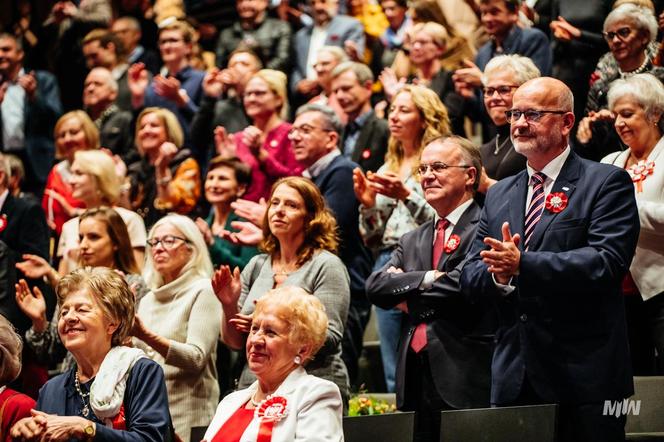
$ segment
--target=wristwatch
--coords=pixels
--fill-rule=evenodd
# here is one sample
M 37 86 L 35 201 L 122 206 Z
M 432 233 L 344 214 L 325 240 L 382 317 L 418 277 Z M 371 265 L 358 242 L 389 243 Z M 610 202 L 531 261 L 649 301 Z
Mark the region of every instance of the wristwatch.
M 93 440 L 94 437 L 96 433 L 96 428 L 94 422 L 92 422 L 88 421 L 87 425 L 84 427 L 84 431 L 86 438 L 86 440 Z

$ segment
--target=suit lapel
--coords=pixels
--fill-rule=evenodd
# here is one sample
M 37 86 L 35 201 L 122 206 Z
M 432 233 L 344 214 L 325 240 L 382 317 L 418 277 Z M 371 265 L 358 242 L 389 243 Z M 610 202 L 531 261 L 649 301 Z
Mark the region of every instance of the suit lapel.
M 434 221 L 429 221 L 424 224 L 422 233 L 419 237 L 417 247 L 415 250 L 419 250 L 420 264 L 420 269 L 428 269 L 432 268 L 433 244 Z
M 369 143 L 370 136 L 373 131 L 372 127 L 376 118 L 371 110 L 371 114 L 360 129 L 360 132 L 352 153 L 352 162 L 359 163 L 362 154 L 364 149 Z
M 509 219 L 510 229 L 513 234 L 519 233 L 522 238 L 524 229 L 526 201 L 528 188 L 528 175 L 526 170 L 520 173 L 515 181 L 512 192 L 513 196 L 509 201 Z
M 566 195 L 569 200 L 576 187 L 576 180 L 578 182 L 580 170 L 579 171 L 580 162 L 577 156 L 571 151 L 569 156 L 565 163 L 552 188 L 550 193 L 562 193 Z M 555 213 L 545 208 L 542 210 L 542 215 L 533 232 L 529 245 L 529 250 L 536 250 L 540 244 L 545 232 L 553 221 L 561 212 Z
M 480 207 L 474 201 L 463 213 L 454 227 L 450 236 L 453 235 L 458 235 L 460 239 L 459 245 L 455 250 L 450 253 L 443 253 L 443 258 L 439 263 L 437 270 L 444 271 L 446 268 L 447 261 L 459 254 L 465 254 L 467 250 L 467 245 L 469 246 L 473 239 L 475 230 L 474 229 L 475 225 L 479 220 Z

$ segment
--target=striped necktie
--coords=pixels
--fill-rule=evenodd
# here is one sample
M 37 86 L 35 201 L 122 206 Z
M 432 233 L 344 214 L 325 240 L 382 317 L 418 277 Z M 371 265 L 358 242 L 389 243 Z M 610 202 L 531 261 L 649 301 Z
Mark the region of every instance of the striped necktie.
M 545 205 L 544 184 L 546 179 L 546 175 L 540 172 L 532 174 L 530 181 L 530 185 L 533 186 L 533 191 L 528 210 L 526 216 L 524 226 L 524 235 L 525 239 L 524 244 L 524 250 L 528 250 L 529 243 L 535 228 L 541 217 L 542 211 Z

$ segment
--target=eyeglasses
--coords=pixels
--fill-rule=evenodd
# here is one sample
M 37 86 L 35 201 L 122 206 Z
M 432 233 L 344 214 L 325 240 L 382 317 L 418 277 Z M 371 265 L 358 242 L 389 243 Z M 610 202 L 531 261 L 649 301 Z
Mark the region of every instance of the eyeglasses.
M 514 109 L 505 111 L 505 115 L 510 123 L 514 123 L 520 119 L 523 114 L 527 122 L 536 122 L 540 120 L 545 114 L 565 114 L 569 112 L 561 110 L 537 110 L 529 109 L 524 111 Z
M 166 38 L 162 39 L 159 39 L 158 42 L 159 45 L 164 45 L 170 43 L 179 43 L 184 41 L 183 39 L 173 38 Z
M 628 27 L 623 27 L 615 31 L 602 32 L 605 39 L 609 42 L 613 41 L 613 39 L 617 36 L 620 40 L 624 40 L 625 39 L 632 33 L 632 29 Z
M 288 133 L 288 137 L 294 136 L 299 133 L 303 135 L 303 136 L 307 136 L 311 134 L 316 129 L 320 130 L 324 132 L 332 132 L 332 129 L 326 129 L 305 124 L 301 126 L 292 126 Z
M 190 243 L 190 241 L 185 238 L 180 237 L 173 235 L 166 235 L 160 238 L 155 238 L 149 239 L 145 242 L 151 247 L 154 248 L 161 243 L 164 248 L 168 250 L 175 248 L 179 240 L 185 243 Z
M 417 170 L 420 175 L 425 175 L 430 168 L 435 174 L 440 174 L 445 170 L 449 168 L 469 168 L 473 166 L 465 165 L 449 165 L 443 162 L 435 162 L 428 164 L 420 164 L 417 169 Z
M 516 85 L 501 85 L 503 86 L 491 87 L 485 87 L 483 90 L 484 95 L 488 97 L 492 97 L 496 91 L 499 95 L 499 96 L 503 97 L 511 93 L 512 90 L 520 87 Z

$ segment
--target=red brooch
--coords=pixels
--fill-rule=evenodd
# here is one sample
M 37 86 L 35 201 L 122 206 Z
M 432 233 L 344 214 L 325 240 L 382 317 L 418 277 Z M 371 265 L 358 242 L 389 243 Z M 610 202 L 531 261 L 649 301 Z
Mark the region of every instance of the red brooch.
M 457 249 L 460 244 L 460 238 L 457 234 L 452 234 L 447 241 L 444 248 L 444 252 L 448 254 L 452 252 Z
M 589 81 L 589 85 L 591 86 L 602 77 L 598 71 L 594 71 L 591 75 Z
M 568 201 L 567 195 L 561 192 L 555 192 L 549 194 L 546 199 L 545 205 L 546 209 L 553 213 L 558 213 L 565 209 L 567 205 Z
M 287 406 L 287 399 L 281 396 L 272 396 L 262 402 L 255 410 L 255 417 L 266 419 L 273 421 L 278 421 L 288 415 Z
M 628 168 L 628 172 L 631 176 L 632 180 L 635 184 L 637 192 L 640 193 L 643 191 L 642 187 L 642 183 L 649 175 L 653 174 L 655 166 L 655 161 L 650 161 L 646 162 L 645 160 L 642 160 Z
M 362 159 L 369 159 L 371 155 L 371 153 L 370 149 L 364 149 L 361 155 Z
M 0 215 L 0 232 L 4 231 L 8 224 L 7 219 L 7 217 L 4 213 L 1 217 Z
M 335 42 L 333 41 L 338 41 L 339 39 L 339 35 L 337 34 L 333 34 L 329 36 L 330 40 L 330 41 Z

